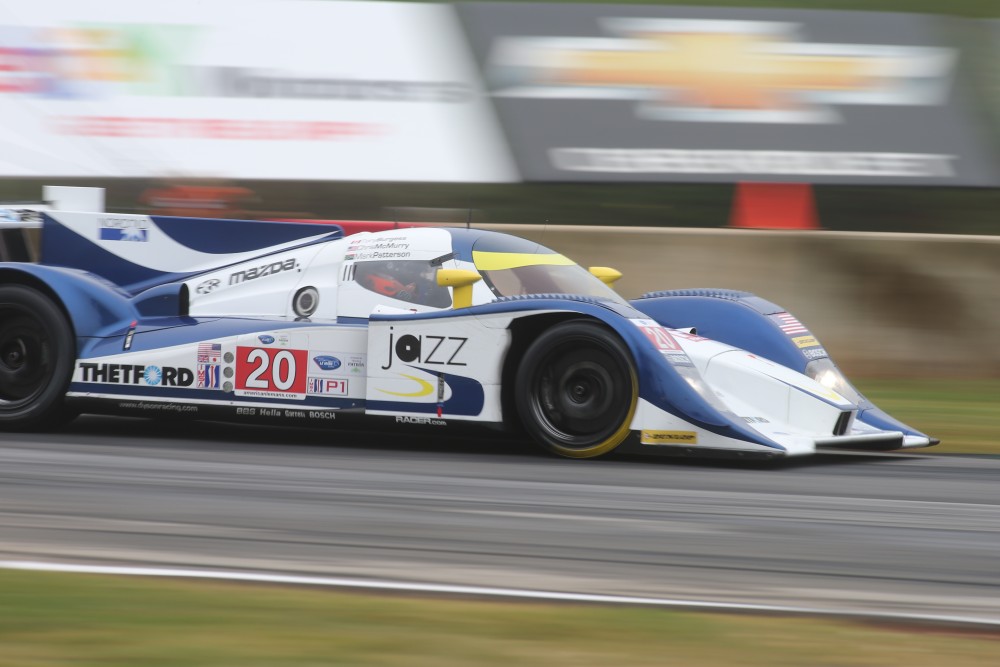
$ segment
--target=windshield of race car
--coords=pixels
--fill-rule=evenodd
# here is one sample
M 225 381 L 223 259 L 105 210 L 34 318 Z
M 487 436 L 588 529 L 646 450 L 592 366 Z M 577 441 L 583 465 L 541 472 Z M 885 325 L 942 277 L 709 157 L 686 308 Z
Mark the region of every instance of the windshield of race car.
M 498 297 L 532 294 L 573 294 L 603 298 L 625 304 L 625 300 L 601 281 L 568 258 L 537 244 L 507 236 L 499 245 L 496 238 L 491 238 L 487 249 L 480 249 L 484 244 L 477 243 L 473 251 L 473 262 L 489 287 Z

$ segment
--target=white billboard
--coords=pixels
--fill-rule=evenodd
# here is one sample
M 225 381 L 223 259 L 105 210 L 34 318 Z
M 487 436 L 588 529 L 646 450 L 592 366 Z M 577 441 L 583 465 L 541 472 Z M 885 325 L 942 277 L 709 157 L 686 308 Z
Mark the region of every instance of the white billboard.
M 451 7 L 442 5 L 370 2 L 322 2 L 295 0 L 175 0 L 167 4 L 114 0 L 0 0 L 0 176 L 208 177 L 262 179 L 497 182 L 515 180 L 516 174 Z

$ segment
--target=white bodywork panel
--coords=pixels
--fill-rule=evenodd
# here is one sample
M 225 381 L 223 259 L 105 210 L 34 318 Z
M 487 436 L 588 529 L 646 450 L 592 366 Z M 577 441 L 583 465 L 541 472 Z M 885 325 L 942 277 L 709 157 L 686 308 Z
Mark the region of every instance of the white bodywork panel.
M 427 407 L 433 406 L 438 417 L 494 422 L 501 422 L 501 381 L 504 359 L 510 343 L 510 333 L 508 329 L 484 326 L 484 322 L 495 318 L 479 318 L 471 317 L 409 321 L 373 321 L 370 326 L 368 353 L 369 365 L 366 397 L 368 401 L 391 401 L 394 407 L 390 409 L 368 409 L 372 414 L 427 414 Z M 481 411 L 476 414 L 458 415 L 449 412 L 445 406 L 454 397 L 448 376 L 459 376 L 472 379 L 481 385 L 484 397 Z M 415 406 L 413 410 L 407 410 L 407 404 Z M 442 406 L 441 413 L 436 412 L 436 406 Z M 498 318 L 509 322 L 509 317 Z

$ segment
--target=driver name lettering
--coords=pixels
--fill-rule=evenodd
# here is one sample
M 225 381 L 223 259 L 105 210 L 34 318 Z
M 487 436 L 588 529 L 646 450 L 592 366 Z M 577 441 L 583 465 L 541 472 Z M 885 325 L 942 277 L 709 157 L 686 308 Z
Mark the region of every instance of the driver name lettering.
M 345 260 L 381 260 L 406 259 L 411 257 L 409 238 L 405 237 L 390 237 L 377 240 L 359 239 L 350 245 Z
M 352 250 L 360 248 L 370 248 L 393 247 L 408 248 L 410 239 L 405 236 L 392 236 L 390 237 L 384 237 L 377 239 L 360 238 L 353 241 L 348 249 Z
M 405 259 L 411 257 L 411 252 L 407 250 L 399 250 L 395 251 L 389 250 L 379 250 L 371 251 L 367 248 L 362 251 L 356 251 L 345 256 L 345 260 L 366 260 L 389 259 Z
M 394 242 L 390 240 L 373 243 L 368 243 L 352 246 L 348 249 L 371 250 L 385 250 L 389 249 L 394 250 L 404 250 L 410 247 L 410 243 Z
M 405 363 L 418 363 L 428 365 L 467 366 L 466 362 L 460 360 L 460 354 L 468 341 L 468 337 L 461 337 L 430 335 L 419 335 L 405 334 L 396 339 L 390 326 L 388 356 L 388 364 L 380 367 L 384 370 L 391 369 L 394 357 Z

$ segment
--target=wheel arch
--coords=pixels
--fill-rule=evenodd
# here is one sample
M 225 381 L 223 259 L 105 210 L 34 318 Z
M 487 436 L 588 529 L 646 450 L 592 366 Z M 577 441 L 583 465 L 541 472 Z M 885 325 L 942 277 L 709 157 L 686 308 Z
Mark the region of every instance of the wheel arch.
M 63 313 L 74 337 L 78 340 L 83 337 L 100 337 L 123 333 L 129 324 L 138 318 L 138 313 L 125 295 L 112 286 L 90 274 L 69 269 L 36 265 L 9 265 L 0 265 L 0 284 L 18 284 L 35 289 L 50 299 Z
M 50 285 L 36 275 L 27 272 L 5 267 L 0 267 L 0 284 L 15 284 L 34 289 L 40 292 L 50 299 L 60 310 L 71 328 L 75 337 L 75 324 L 72 317 L 63 300 Z
M 579 321 L 599 325 L 621 340 L 624 347 L 633 358 L 633 364 L 638 364 L 630 344 L 614 327 L 600 318 L 585 313 L 565 311 L 561 312 L 547 313 L 518 318 L 512 321 L 509 328 L 511 332 L 511 343 L 505 358 L 501 378 L 501 406 L 505 429 L 520 433 L 524 433 L 525 429 L 516 406 L 515 394 L 517 390 L 515 380 L 519 366 L 532 342 L 544 331 L 556 325 L 571 321 Z
M 65 303 L 48 284 L 29 273 L 4 271 L 0 266 L 0 288 L 5 293 L 0 300 L 0 329 L 4 329 L 0 337 L 6 352 L 19 357 L 4 361 L 3 375 L 0 384 L 0 431 L 18 431 L 59 426 L 74 418 L 77 413 L 65 405 L 65 393 L 71 381 L 78 351 L 78 340 Z

